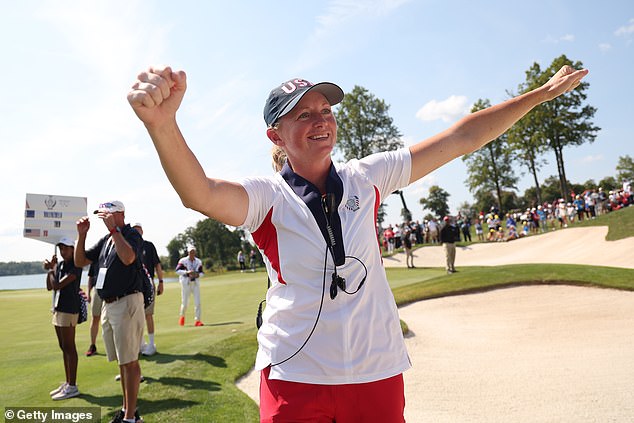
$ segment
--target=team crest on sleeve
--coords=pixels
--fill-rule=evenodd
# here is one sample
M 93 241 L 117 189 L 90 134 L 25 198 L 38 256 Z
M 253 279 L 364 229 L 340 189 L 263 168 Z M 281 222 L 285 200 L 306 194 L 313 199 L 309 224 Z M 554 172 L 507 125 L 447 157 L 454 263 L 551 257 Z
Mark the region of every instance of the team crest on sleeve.
M 353 195 L 347 199 L 345 206 L 346 209 L 350 211 L 355 212 L 359 209 L 359 197 L 355 195 Z

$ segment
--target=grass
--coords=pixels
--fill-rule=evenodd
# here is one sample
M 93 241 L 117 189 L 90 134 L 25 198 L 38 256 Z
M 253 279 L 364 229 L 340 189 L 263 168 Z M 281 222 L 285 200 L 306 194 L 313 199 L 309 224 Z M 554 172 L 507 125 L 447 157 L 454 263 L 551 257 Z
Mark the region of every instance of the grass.
M 595 219 L 586 220 L 572 224 L 571 227 L 604 226 L 608 226 L 609 230 L 605 240 L 614 241 L 634 236 L 634 207 L 630 206 L 607 214 L 602 215 Z
M 459 295 L 523 285 L 552 284 L 558 284 L 599 287 L 634 291 L 634 270 L 618 268 L 580 265 L 548 264 L 521 264 L 491 267 L 462 267 L 459 272 L 449 276 L 444 275 L 416 283 L 402 286 L 393 290 L 396 302 L 400 306 L 414 302 L 424 300 L 452 295 Z
M 191 326 L 193 310 L 189 310 L 187 325 L 181 328 L 177 323 L 181 289 L 177 283 L 166 284 L 164 294 L 157 298 L 156 316 L 158 355 L 141 358 L 141 367 L 147 381 L 140 386 L 139 409 L 148 422 L 258 422 L 258 407 L 243 393 L 235 387 L 235 380 L 252 368 L 257 347 L 255 321 L 257 305 L 265 295 L 266 274 L 261 270 L 255 273 L 228 272 L 221 275 L 203 278 L 201 285 L 203 327 L 198 328 Z M 4 323 L 0 328 L 0 337 L 5 340 L 0 346 L 0 382 L 3 387 L 0 406 L 65 407 L 102 407 L 102 421 L 108 422 L 112 414 L 121 404 L 120 383 L 113 381 L 119 366 L 104 359 L 102 340 L 98 340 L 99 356 L 87 358 L 83 354 L 89 344 L 88 323 L 78 326 L 76 339 L 79 356 L 78 383 L 82 396 L 59 403 L 50 400 L 47 393 L 63 379 L 62 359 L 50 319 L 51 295 L 44 289 L 31 290 L 0 291 L 0 318 Z M 606 267 L 540 264 L 489 267 L 464 267 L 456 274 L 446 275 L 442 268 L 405 269 L 389 268 L 387 272 L 397 303 L 402 305 L 421 300 L 527 284 L 565 284 L 634 290 L 634 270 Z M 634 235 L 634 206 L 575 226 L 601 224 L 609 226 L 608 239 L 619 239 Z

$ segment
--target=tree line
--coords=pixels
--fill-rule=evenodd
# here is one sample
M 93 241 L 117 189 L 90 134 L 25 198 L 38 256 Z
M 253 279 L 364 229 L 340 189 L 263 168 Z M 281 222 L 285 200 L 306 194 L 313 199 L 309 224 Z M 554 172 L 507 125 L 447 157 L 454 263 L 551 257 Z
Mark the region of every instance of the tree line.
M 532 110 L 504 134 L 481 149 L 461 158 L 466 163 L 468 176 L 465 182 L 476 200 L 473 204 L 463 203 L 459 208 L 463 214 L 471 215 L 495 205 L 500 212 L 531 207 L 552 202 L 560 198 L 570 202 L 572 192 L 580 194 L 587 190 L 602 188 L 606 191 L 619 189 L 624 181 L 634 181 L 634 162 L 629 155 L 619 157 L 615 177 L 607 176 L 599 181 L 590 180 L 580 183 L 573 183 L 567 178 L 564 156 L 564 148 L 594 142 L 600 128 L 594 125 L 592 121 L 597 109 L 585 103 L 589 82 L 582 82 L 576 89 Z M 526 80 L 518 86 L 517 93 L 508 92 L 510 97 L 530 91 L 544 84 L 559 69 L 566 64 L 578 69 L 583 67 L 582 62 L 573 62 L 563 55 L 553 60 L 549 67 L 542 71 L 538 63 L 534 63 L 526 72 Z M 449 215 L 447 200 L 450 194 L 436 185 L 430 188 L 428 197 L 420 199 L 420 204 L 437 216 Z M 549 176 L 540 184 L 539 171 L 548 161 L 546 154 L 553 154 L 557 165 L 558 175 Z M 518 170 L 522 175 L 531 174 L 534 184 L 521 195 L 517 195 Z M 471 113 L 490 107 L 489 99 L 478 99 L 471 109 Z
M 591 180 L 579 184 L 571 183 L 566 176 L 564 148 L 594 142 L 600 129 L 592 121 L 597 109 L 585 103 L 590 83 L 582 82 L 576 89 L 534 109 L 503 135 L 478 151 L 463 157 L 469 175 L 465 182 L 475 199 L 475 204 L 461 204 L 461 210 L 487 210 L 493 204 L 501 211 L 514 209 L 568 197 L 571 191 L 580 193 L 586 188 L 602 186 L 605 191 L 619 187 L 617 179 L 634 177 L 634 164 L 629 156 L 619 158 L 616 178 L 607 177 L 597 183 Z M 335 112 L 338 128 L 338 141 L 334 150 L 344 161 L 361 158 L 374 153 L 403 147 L 402 135 L 389 115 L 389 105 L 363 87 L 355 86 L 345 97 Z M 190 246 L 194 246 L 207 269 L 230 268 L 237 265 L 236 258 L 239 249 L 247 255 L 253 248 L 261 261 L 260 253 L 249 242 L 249 235 L 240 229 L 232 229 L 212 219 L 204 219 L 173 238 L 168 244 L 167 265 L 173 269 L 179 258 L 184 257 Z M 544 84 L 558 69 L 567 64 L 577 69 L 584 67 L 581 62 L 574 62 L 561 54 L 544 70 L 535 62 L 526 72 L 526 80 L 519 85 L 515 92 L 508 91 L 509 98 L 527 92 Z M 431 186 L 428 197 L 420 198 L 420 206 L 438 216 L 450 214 L 447 203 L 450 194 L 438 186 Z M 540 184 L 539 171 L 548 161 L 547 154 L 553 155 L 557 165 L 558 175 L 548 177 Z M 517 192 L 518 172 L 533 176 L 534 185 L 519 196 Z M 411 220 L 412 214 L 405 201 L 402 191 L 397 191 L 402 203 L 401 215 L 405 221 Z M 473 105 L 471 113 L 491 106 L 489 99 L 478 99 Z M 386 214 L 382 203 L 378 213 L 378 224 L 382 223 Z
M 558 173 L 557 178 L 559 184 L 558 197 L 568 199 L 572 190 L 571 185 L 566 175 L 564 148 L 594 142 L 600 128 L 594 125 L 592 121 L 597 109 L 585 103 L 589 82 L 582 82 L 576 89 L 549 102 L 537 106 L 504 134 L 481 149 L 462 158 L 467 167 L 468 177 L 466 183 L 479 205 L 486 203 L 497 206 L 498 210 L 507 210 L 522 206 L 527 202 L 534 206 L 544 203 L 539 177 L 539 170 L 548 162 L 546 154 L 554 155 Z M 583 63 L 570 61 L 564 54 L 554 59 L 549 67 L 542 71 L 538 63 L 534 63 L 526 72 L 526 80 L 518 86 L 516 93 L 509 92 L 510 97 L 528 92 L 546 83 L 556 71 L 566 64 L 578 69 L 583 67 Z M 521 201 L 513 194 L 516 189 L 518 166 L 520 173 L 532 175 L 534 189 L 528 193 L 534 197 Z M 488 99 L 479 99 L 474 105 L 471 112 L 475 112 L 490 106 Z
M 45 273 L 43 268 L 43 264 L 41 261 L 17 262 L 12 261 L 10 262 L 0 262 L 0 276 L 22 275 L 35 274 L 40 274 Z
M 193 226 L 187 228 L 172 239 L 167 245 L 168 255 L 165 259 L 169 269 L 174 269 L 179 259 L 187 255 L 191 247 L 196 248 L 197 255 L 203 262 L 205 269 L 213 270 L 237 268 L 237 255 L 241 249 L 247 257 L 252 249 L 258 257 L 257 262 L 260 262 L 261 258 L 257 249 L 249 243 L 247 233 L 241 229 L 231 230 L 228 226 L 213 219 L 206 218 L 199 221 Z

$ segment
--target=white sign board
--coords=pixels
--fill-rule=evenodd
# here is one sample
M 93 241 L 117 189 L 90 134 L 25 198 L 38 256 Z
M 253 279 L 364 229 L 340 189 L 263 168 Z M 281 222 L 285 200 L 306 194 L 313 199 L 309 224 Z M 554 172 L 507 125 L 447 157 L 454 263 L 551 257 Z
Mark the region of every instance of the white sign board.
M 57 244 L 62 237 L 68 237 L 75 240 L 77 236 L 76 222 L 79 218 L 87 215 L 87 197 L 76 197 L 52 195 L 32 194 L 26 193 L 26 199 L 25 212 L 24 237 L 41 241 L 53 244 Z

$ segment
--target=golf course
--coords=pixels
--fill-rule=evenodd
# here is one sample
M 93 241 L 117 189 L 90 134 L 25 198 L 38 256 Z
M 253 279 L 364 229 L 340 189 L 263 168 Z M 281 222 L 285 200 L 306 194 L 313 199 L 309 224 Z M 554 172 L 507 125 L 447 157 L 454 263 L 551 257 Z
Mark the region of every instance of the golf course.
M 416 269 L 406 269 L 399 254 L 384 259 L 388 278 L 399 307 L 413 368 L 405 373 L 407 420 L 443 422 L 548 421 L 631 421 L 634 416 L 633 361 L 634 309 L 634 206 L 568 227 L 506 243 L 457 244 L 456 274 L 446 275 L 441 247 L 421 247 L 414 252 Z M 166 284 L 164 293 L 157 298 L 155 313 L 157 354 L 139 359 L 145 380 L 140 386 L 138 408 L 146 422 L 258 422 L 258 406 L 252 397 L 258 374 L 243 378 L 252 368 L 257 347 L 255 320 L 258 305 L 265 295 L 267 276 L 261 267 L 254 273 L 229 272 L 205 276 L 201 281 L 203 327 L 194 327 L 191 310 L 184 327 L 177 325 L 181 290 L 177 283 Z M 5 388 L 0 396 L 3 407 L 99 407 L 105 423 L 121 405 L 121 386 L 114 380 L 119 367 L 105 358 L 103 343 L 98 339 L 97 356 L 83 356 L 89 344 L 89 323 L 78 325 L 76 339 L 79 360 L 77 384 L 82 395 L 62 402 L 51 401 L 48 393 L 64 379 L 63 362 L 51 321 L 51 293 L 46 291 L 43 274 L 41 289 L 0 291 L 1 337 L 0 381 Z

